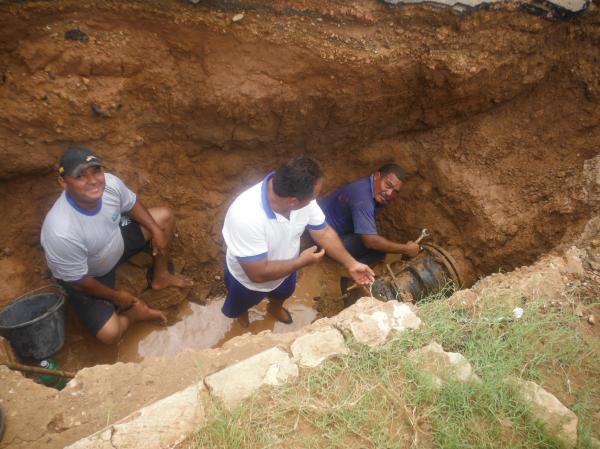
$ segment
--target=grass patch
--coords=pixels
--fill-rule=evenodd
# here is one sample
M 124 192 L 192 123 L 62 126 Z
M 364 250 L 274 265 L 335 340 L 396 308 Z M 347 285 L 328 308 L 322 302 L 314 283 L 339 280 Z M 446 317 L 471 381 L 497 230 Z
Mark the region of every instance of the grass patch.
M 562 399 L 579 417 L 579 448 L 590 447 L 594 421 L 593 415 L 600 407 L 600 363 L 597 349 L 582 340 L 577 319 L 572 314 L 545 308 L 542 301 L 526 304 L 523 318 L 516 320 L 500 299 L 494 305 L 474 316 L 462 310 L 450 308 L 445 301 L 424 301 L 419 312 L 425 324 L 420 330 L 398 336 L 382 348 L 374 349 L 351 343 L 351 354 L 326 363 L 322 368 L 304 371 L 295 384 L 263 390 L 231 412 L 220 409 L 211 415 L 208 425 L 195 434 L 193 448 L 411 448 L 560 448 L 559 444 L 547 435 L 543 424 L 533 419 L 529 405 L 520 400 L 512 384 L 503 381 L 509 376 L 535 381 Z M 440 389 L 431 375 L 420 369 L 416 360 L 406 356 L 409 351 L 423 346 L 435 340 L 447 351 L 459 352 L 467 358 L 482 381 L 465 383 L 447 380 Z M 569 377 L 576 367 L 577 379 Z

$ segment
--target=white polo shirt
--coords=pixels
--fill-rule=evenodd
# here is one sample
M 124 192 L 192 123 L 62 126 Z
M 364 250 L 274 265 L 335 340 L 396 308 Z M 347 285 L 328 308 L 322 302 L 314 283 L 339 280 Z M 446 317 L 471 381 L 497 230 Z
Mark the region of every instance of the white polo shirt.
M 252 282 L 243 269 L 240 262 L 248 262 L 266 258 L 270 260 L 288 260 L 298 257 L 300 245 L 300 238 L 305 229 L 318 230 L 326 227 L 325 216 L 315 200 L 311 201 L 308 205 L 298 210 L 291 211 L 289 220 L 283 216 L 273 211 L 268 199 L 268 182 L 275 173 L 270 173 L 264 180 L 245 191 L 237 197 L 227 211 L 222 232 L 227 246 L 226 261 L 228 269 L 232 276 L 248 289 L 265 292 L 275 290 L 287 277 L 261 283 Z

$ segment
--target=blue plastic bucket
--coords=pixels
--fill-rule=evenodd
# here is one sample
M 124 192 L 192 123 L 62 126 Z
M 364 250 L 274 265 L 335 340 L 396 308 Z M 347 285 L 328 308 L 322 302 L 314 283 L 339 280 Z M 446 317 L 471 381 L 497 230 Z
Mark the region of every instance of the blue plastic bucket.
M 52 285 L 25 294 L 0 311 L 0 335 L 6 338 L 11 344 L 14 350 L 20 357 L 30 358 L 41 360 L 51 356 L 63 346 L 65 333 L 65 296 L 63 291 L 60 287 Z

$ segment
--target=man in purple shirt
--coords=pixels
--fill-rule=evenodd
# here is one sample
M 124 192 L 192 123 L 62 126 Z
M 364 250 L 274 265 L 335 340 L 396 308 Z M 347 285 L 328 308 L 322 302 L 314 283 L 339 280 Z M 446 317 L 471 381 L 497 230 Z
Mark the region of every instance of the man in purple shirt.
M 407 176 L 404 170 L 398 164 L 390 163 L 382 166 L 368 177 L 359 179 L 343 186 L 320 201 L 321 208 L 325 214 L 327 223 L 336 230 L 349 253 L 360 262 L 371 265 L 383 260 L 386 253 L 399 253 L 414 257 L 419 253 L 419 245 L 413 241 L 399 243 L 389 240 L 377 233 L 376 215 L 395 195 L 400 189 Z

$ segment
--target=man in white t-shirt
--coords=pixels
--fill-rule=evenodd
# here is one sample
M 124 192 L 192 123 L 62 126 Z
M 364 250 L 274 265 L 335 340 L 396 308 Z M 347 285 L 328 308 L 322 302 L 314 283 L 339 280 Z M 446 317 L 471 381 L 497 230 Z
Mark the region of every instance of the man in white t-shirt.
M 325 221 L 325 217 L 315 200 L 321 190 L 323 173 L 315 161 L 306 157 L 299 157 L 289 161 L 259 183 L 239 195 L 227 211 L 222 232 L 227 246 L 225 280 L 228 292 L 222 311 L 226 316 L 237 319 L 244 328 L 249 325 L 248 310 L 266 298 L 270 299 L 266 310 L 278 320 L 288 324 L 292 322 L 291 314 L 283 306 L 283 302 L 294 293 L 296 281 L 296 270 L 318 262 L 325 253 L 345 266 L 356 282 L 363 285 L 373 282 L 374 274 L 368 266 L 357 261 L 346 251 L 336 233 Z M 299 253 L 300 239 L 305 229 L 321 250 L 313 246 Z
M 70 302 L 83 323 L 93 335 L 106 344 L 117 343 L 131 322 L 147 320 L 159 320 L 166 323 L 165 315 L 158 310 L 149 308 L 144 302 L 129 292 L 115 289 L 115 273 L 118 263 L 145 249 L 149 240 L 152 244 L 154 263 L 151 288 L 158 289 L 169 287 L 187 287 L 192 284 L 191 280 L 168 273 L 167 265 L 167 253 L 174 231 L 174 218 L 171 211 L 164 207 L 146 209 L 131 190 L 117 177 L 104 171 L 101 162 L 93 152 L 85 147 L 73 146 L 64 153 L 59 162 L 59 183 L 64 191 L 47 214 L 42 227 L 41 240 L 48 265 L 53 275 L 66 291 Z

